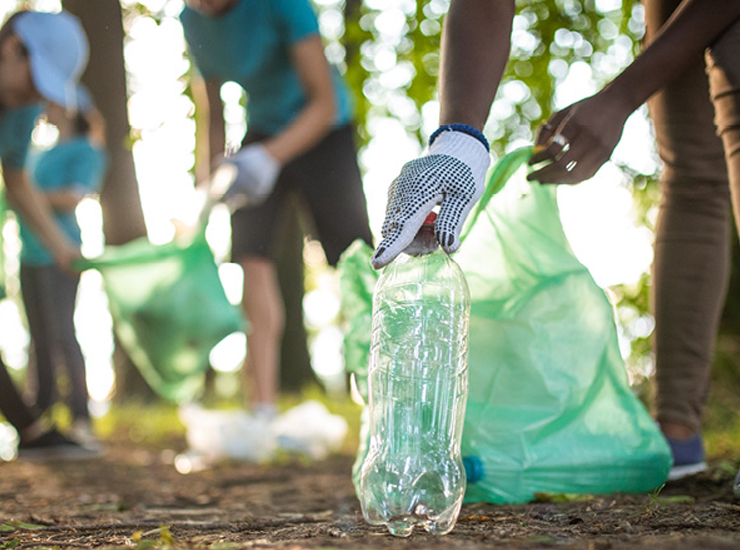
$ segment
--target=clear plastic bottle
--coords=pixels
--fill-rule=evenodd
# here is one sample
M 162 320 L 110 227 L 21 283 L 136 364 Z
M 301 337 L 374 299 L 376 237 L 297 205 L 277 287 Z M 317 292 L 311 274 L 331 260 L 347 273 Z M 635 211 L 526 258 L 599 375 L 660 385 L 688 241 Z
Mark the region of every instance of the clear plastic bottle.
M 470 298 L 467 282 L 460 268 L 439 246 L 434 236 L 434 215 L 430 215 L 409 248 L 384 269 L 378 281 L 374 295 L 369 387 L 369 413 L 370 447 L 360 473 L 360 500 L 364 517 L 370 524 L 385 525 L 394 536 L 409 536 L 417 524 L 436 536 L 452 531 L 458 516 L 465 491 L 465 475 L 460 450 L 467 394 L 467 359 Z

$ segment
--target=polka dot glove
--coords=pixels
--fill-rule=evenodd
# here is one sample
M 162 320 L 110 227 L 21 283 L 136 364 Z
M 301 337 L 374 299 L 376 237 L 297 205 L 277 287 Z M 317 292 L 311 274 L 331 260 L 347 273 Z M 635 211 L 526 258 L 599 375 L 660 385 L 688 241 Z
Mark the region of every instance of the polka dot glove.
M 281 168 L 279 162 L 270 155 L 262 144 L 257 143 L 246 146 L 233 155 L 225 159 L 218 170 L 232 169 L 230 185 L 226 190 L 221 200 L 233 207 L 257 205 L 263 203 L 273 191 L 276 182 Z
M 483 193 L 486 173 L 490 163 L 490 158 L 487 148 L 475 137 L 459 131 L 443 131 L 436 139 L 423 156 L 404 165 L 400 174 L 389 187 L 385 221 L 381 229 L 382 239 L 371 260 L 373 267 L 378 270 L 388 264 L 410 244 L 427 216 L 436 204 L 441 204 L 435 227 L 436 238 L 447 253 L 455 252 L 460 246 L 459 236 L 463 225 L 471 209 Z

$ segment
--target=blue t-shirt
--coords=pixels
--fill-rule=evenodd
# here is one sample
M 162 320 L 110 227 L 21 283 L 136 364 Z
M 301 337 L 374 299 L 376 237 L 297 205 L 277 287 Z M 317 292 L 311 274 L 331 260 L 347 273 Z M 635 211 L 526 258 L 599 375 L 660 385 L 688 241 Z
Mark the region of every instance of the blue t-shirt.
M 307 102 L 298 75 L 290 61 L 289 50 L 295 43 L 319 32 L 317 18 L 308 0 L 239 0 L 226 14 L 217 17 L 204 15 L 186 6 L 180 16 L 189 51 L 198 69 L 206 80 L 233 81 L 242 86 L 248 94 L 247 118 L 249 129 L 270 135 L 278 133 L 294 119 Z M 337 113 L 335 126 L 349 123 L 353 115 L 353 105 L 346 85 L 336 69 L 332 67 Z
M 32 180 L 41 192 L 68 190 L 76 191 L 82 195 L 98 192 L 102 183 L 107 164 L 107 156 L 104 150 L 94 145 L 85 137 L 78 137 L 60 143 L 48 150 L 34 155 L 30 155 L 28 168 Z M 53 264 L 53 257 L 30 229 L 21 222 L 20 233 L 22 246 L 21 253 L 21 262 L 27 265 L 41 266 Z M 81 244 L 80 228 L 74 211 L 54 213 L 55 218 L 60 227 L 73 243 Z
M 28 106 L 0 112 L 0 160 L 4 169 L 22 170 L 25 164 L 32 133 L 37 119 L 43 110 L 43 106 L 38 104 Z

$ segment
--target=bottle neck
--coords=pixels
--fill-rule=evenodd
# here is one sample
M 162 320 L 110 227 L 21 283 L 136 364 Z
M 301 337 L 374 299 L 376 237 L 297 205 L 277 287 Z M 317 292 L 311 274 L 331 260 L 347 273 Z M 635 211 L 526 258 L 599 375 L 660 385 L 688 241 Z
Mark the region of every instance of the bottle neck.
M 439 249 L 439 244 L 434 233 L 434 224 L 424 224 L 418 232 L 411 244 L 404 250 L 404 253 L 410 256 L 420 256 L 430 254 Z

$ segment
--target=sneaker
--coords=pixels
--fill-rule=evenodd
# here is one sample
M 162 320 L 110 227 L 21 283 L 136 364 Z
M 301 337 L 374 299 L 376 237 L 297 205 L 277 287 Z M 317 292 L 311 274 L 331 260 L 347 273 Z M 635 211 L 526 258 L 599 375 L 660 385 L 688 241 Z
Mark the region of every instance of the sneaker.
M 101 449 L 101 445 L 95 434 L 90 420 L 86 419 L 78 419 L 73 422 L 69 432 L 69 438 L 89 449 L 99 450 Z
M 679 440 L 665 436 L 670 447 L 673 457 L 674 463 L 668 475 L 668 480 L 677 480 L 703 471 L 707 469 L 707 465 L 705 461 L 705 456 L 703 442 L 701 434 L 697 434 L 692 438 L 688 440 Z
M 98 457 L 100 455 L 99 451 L 84 446 L 64 436 L 55 429 L 52 428 L 36 438 L 29 440 L 21 440 L 18 446 L 18 459 L 35 460 L 58 459 L 86 459 Z
M 736 498 L 740 499 L 740 471 L 738 471 L 738 473 L 734 481 L 733 487 L 733 491 Z

